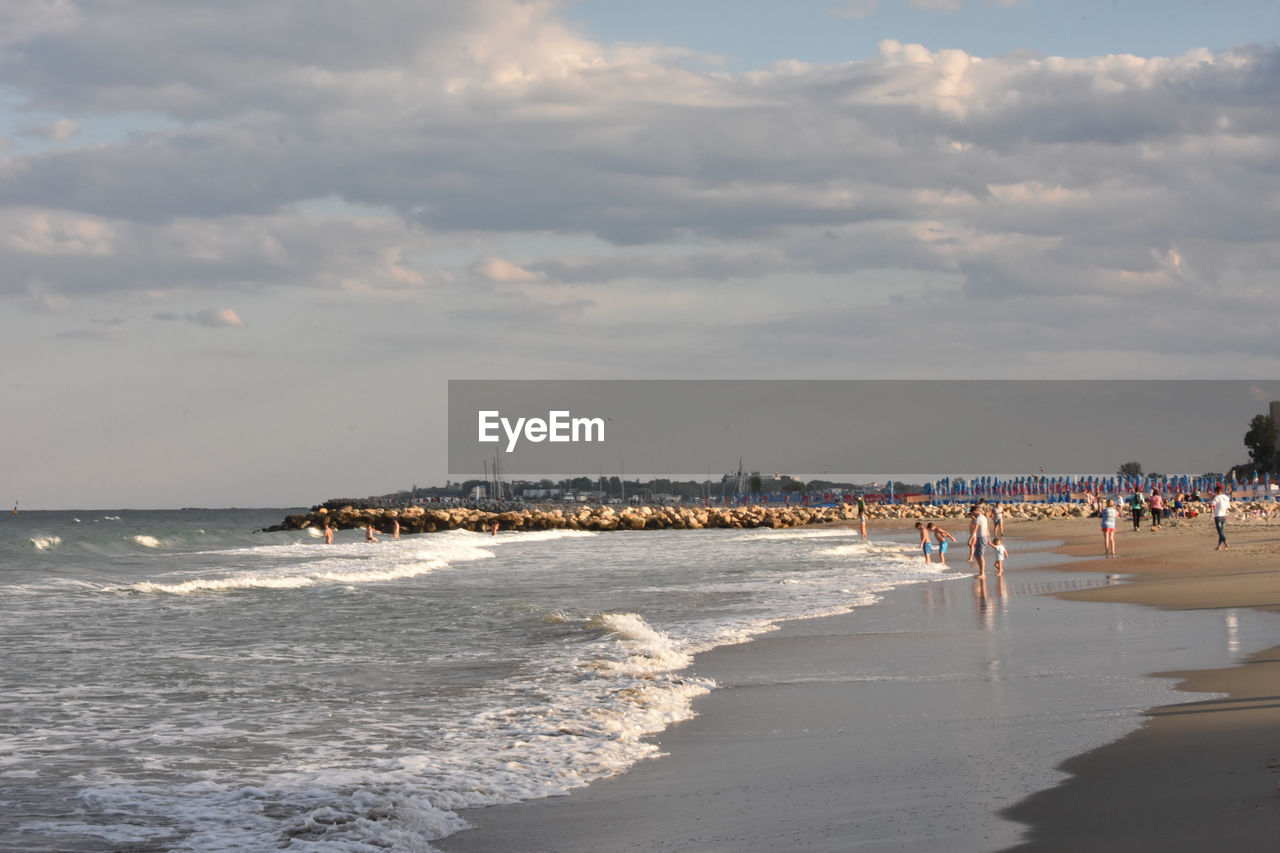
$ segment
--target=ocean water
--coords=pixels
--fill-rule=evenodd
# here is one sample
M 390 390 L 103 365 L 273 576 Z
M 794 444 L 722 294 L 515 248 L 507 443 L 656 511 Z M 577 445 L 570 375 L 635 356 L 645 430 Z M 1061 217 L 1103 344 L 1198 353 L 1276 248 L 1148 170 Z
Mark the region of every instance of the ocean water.
M 643 738 L 691 715 L 691 701 L 716 686 L 684 672 L 694 654 L 720 645 L 745 642 L 787 620 L 840 612 L 872 603 L 886 589 L 941 577 L 907 542 L 863 542 L 849 530 L 479 533 L 453 532 L 366 543 L 358 531 L 342 531 L 332 547 L 306 532 L 253 533 L 280 520 L 286 510 L 120 511 L 23 512 L 0 520 L 0 851 L 432 851 L 432 842 L 466 828 L 459 809 L 555 795 L 623 771 L 659 748 Z

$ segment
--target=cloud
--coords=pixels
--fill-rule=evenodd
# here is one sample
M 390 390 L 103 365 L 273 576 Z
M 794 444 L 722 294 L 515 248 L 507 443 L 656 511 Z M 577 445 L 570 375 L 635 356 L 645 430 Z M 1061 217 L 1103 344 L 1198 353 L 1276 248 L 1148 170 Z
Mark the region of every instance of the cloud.
M 20 131 L 21 135 L 45 140 L 53 142 L 65 142 L 78 135 L 80 131 L 80 122 L 71 119 L 63 118 L 46 125 L 30 125 L 25 127 Z
M 0 294 L 20 299 L 114 298 L 123 293 L 180 292 L 211 305 L 248 293 L 430 303 L 438 314 L 478 324 L 499 297 L 520 308 L 570 306 L 557 324 L 625 314 L 642 291 L 654 309 L 710 318 L 732 292 L 735 317 L 776 317 L 779 301 L 813 323 L 847 308 L 919 310 L 926 295 L 982 314 L 1013 301 L 1022 321 L 1043 327 L 1069 293 L 1107 316 L 1140 294 L 1159 302 L 1175 340 L 1227 325 L 1222 306 L 1266 293 L 1280 255 L 1274 151 L 1280 130 L 1280 50 L 1253 46 L 1164 57 L 979 56 L 890 40 L 865 60 L 823 65 L 794 61 L 736 74 L 693 70 L 662 46 L 599 45 L 562 23 L 558 2 L 389 0 L 375 17 L 355 2 L 179 4 L 122 0 L 117 3 L 9 4 L 0 14 L 0 80 L 29 110 L 71 122 L 115 116 L 121 132 L 93 145 L 67 134 L 61 144 L 0 158 Z M 854 2 L 833 6 L 832 14 L 855 15 L 873 6 Z M 139 113 L 155 118 L 144 131 L 127 125 Z
M 476 261 L 469 267 L 472 272 L 484 278 L 494 282 L 527 282 L 539 279 L 538 274 L 522 268 L 508 261 L 498 258 L 489 258 Z
M 211 328 L 240 327 L 245 325 L 233 309 L 222 308 L 224 309 L 203 309 L 194 313 L 190 318 L 194 322 L 200 325 Z
M 173 312 L 158 312 L 154 315 L 155 319 L 164 322 L 175 322 L 180 321 L 192 323 L 208 328 L 222 328 L 241 327 L 245 324 L 234 310 L 227 308 L 221 309 L 202 309 L 191 313 L 181 314 Z
M 55 337 L 63 340 L 96 342 L 121 340 L 126 336 L 126 321 L 122 318 L 102 318 L 92 319 L 90 327 L 68 330 L 57 333 Z

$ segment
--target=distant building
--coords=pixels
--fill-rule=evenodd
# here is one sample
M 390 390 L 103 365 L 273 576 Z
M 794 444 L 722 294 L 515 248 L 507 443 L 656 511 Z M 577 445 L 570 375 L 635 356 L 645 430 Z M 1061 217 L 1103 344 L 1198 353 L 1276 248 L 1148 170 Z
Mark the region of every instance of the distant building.
M 522 496 L 524 500 L 549 500 L 553 501 L 562 499 L 564 493 L 562 489 L 556 488 L 527 488 L 522 490 Z

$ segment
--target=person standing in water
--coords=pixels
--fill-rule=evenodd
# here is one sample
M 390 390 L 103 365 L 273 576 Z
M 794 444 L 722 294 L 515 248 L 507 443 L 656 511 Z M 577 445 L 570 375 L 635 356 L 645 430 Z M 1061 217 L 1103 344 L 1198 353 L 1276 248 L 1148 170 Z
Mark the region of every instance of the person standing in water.
M 920 546 L 922 550 L 924 561 L 930 563 L 931 543 L 929 532 L 922 521 L 916 521 L 915 526 L 920 536 Z
M 977 505 L 971 511 L 971 529 L 970 544 L 972 549 L 973 559 L 978 565 L 978 576 L 985 576 L 986 554 L 990 547 L 990 539 L 988 519 Z
M 946 566 L 945 557 L 948 546 L 948 541 L 953 542 L 957 541 L 954 536 L 932 522 L 927 524 L 927 529 L 931 532 L 935 539 L 935 547 L 939 555 L 939 563 Z

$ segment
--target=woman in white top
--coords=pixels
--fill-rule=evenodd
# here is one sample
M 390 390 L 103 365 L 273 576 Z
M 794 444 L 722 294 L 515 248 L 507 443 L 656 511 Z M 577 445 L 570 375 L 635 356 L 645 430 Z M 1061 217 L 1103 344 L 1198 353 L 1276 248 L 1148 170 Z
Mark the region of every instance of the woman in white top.
M 1104 539 L 1105 556 L 1109 558 L 1116 556 L 1115 539 L 1115 530 L 1118 512 L 1113 499 L 1107 499 L 1104 507 L 1101 512 L 1101 528 Z

